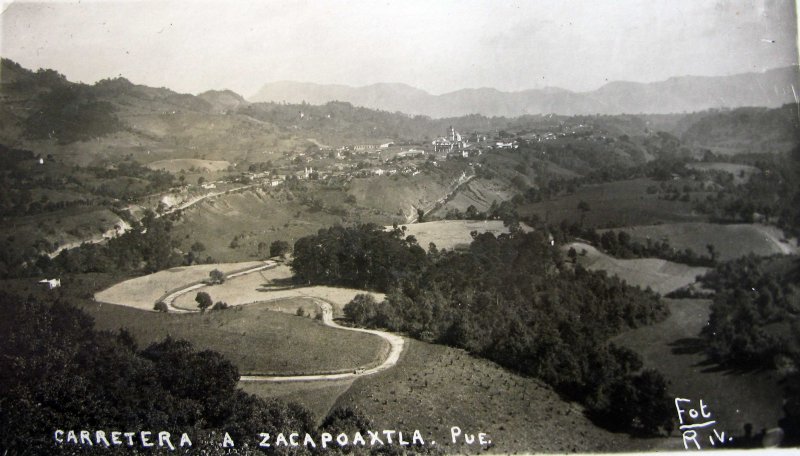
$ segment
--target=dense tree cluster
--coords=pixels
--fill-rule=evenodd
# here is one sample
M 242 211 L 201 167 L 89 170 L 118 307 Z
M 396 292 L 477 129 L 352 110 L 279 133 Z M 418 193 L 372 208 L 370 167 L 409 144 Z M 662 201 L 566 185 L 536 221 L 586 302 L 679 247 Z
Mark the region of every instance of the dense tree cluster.
M 796 258 L 776 258 L 768 259 L 749 256 L 734 261 L 720 264 L 702 279 L 704 284 L 716 291 L 708 324 L 702 332 L 708 354 L 715 361 L 728 367 L 740 369 L 775 368 L 785 377 L 782 381 L 784 388 L 784 417 L 780 423 L 786 434 L 785 445 L 795 446 L 800 444 L 800 367 L 800 286 L 800 261 Z
M 403 230 L 399 228 L 386 232 L 375 224 L 365 224 L 352 229 L 339 226 L 319 230 L 318 234 L 302 238 L 296 241 L 293 252 L 294 256 L 291 266 L 297 280 L 309 283 L 339 285 L 352 287 L 385 291 L 405 280 L 410 279 L 421 272 L 426 260 L 426 254 L 413 237 L 403 238 Z
M 761 220 L 775 224 L 789 234 L 796 236 L 800 235 L 800 145 L 787 154 L 781 155 L 762 155 L 753 164 L 761 171 L 752 175 L 742 186 L 729 183 L 719 190 L 716 195 L 712 195 L 705 201 L 697 204 L 697 209 L 709 214 L 717 219 L 728 222 L 752 222 Z
M 708 326 L 702 332 L 707 342 L 709 354 L 718 362 L 741 367 L 774 367 L 789 360 L 800 361 L 800 290 L 797 285 L 800 281 L 800 261 L 787 259 L 766 259 L 750 256 L 722 264 L 702 278 L 704 285 L 716 291 Z
M 665 382 L 658 373 L 641 370 L 641 364 L 636 355 L 628 350 L 609 345 L 606 341 L 623 330 L 659 320 L 668 312 L 654 293 L 631 287 L 602 273 L 573 268 L 562 260 L 558 247 L 551 245 L 547 237 L 537 232 L 495 236 L 489 233 L 476 234 L 468 252 L 438 251 L 432 248 L 426 256 L 414 240 L 402 239 L 401 230 L 381 232 L 374 227 L 333 228 L 299 241 L 294 252 L 308 249 L 316 254 L 295 256 L 293 266 L 303 279 L 316 283 L 344 284 L 389 291 L 381 304 L 366 295 L 356 297 L 344 311 L 357 324 L 405 332 L 416 338 L 464 348 L 523 374 L 542 378 L 563 394 L 586 404 L 598 422 L 608 427 L 652 434 L 670 422 Z M 377 245 L 377 238 L 387 245 L 387 250 L 368 248 Z
M 42 93 L 39 97 L 40 108 L 24 121 L 24 127 L 26 136 L 33 139 L 52 139 L 64 144 L 101 137 L 121 130 L 125 127 L 115 114 L 116 110 L 112 104 L 106 101 L 98 100 L 89 86 L 59 84 L 53 86 L 50 91 Z
M 298 406 L 263 400 L 246 394 L 235 388 L 239 377 L 237 369 L 220 355 L 211 351 L 195 352 L 189 343 L 168 338 L 139 351 L 130 335 L 124 331 L 117 334 L 96 331 L 87 315 L 63 301 L 47 303 L 1 294 L 0 303 L 4 317 L 0 322 L 0 334 L 4 334 L 4 342 L 0 347 L 0 427 L 0 446 L 12 454 L 46 454 L 54 451 L 53 429 L 165 430 L 190 433 L 194 448 L 200 447 L 211 431 L 229 432 L 233 439 L 254 441 L 259 433 L 292 430 L 316 432 L 310 413 Z
M 77 248 L 64 250 L 52 261 L 43 255 L 28 272 L 49 274 L 68 273 L 141 271 L 149 273 L 180 265 L 183 260 L 175 251 L 176 244 L 171 235 L 172 223 L 165 217 L 157 218 L 152 212 L 148 212 L 140 222 L 136 223 L 131 230 L 102 244 L 84 244 Z

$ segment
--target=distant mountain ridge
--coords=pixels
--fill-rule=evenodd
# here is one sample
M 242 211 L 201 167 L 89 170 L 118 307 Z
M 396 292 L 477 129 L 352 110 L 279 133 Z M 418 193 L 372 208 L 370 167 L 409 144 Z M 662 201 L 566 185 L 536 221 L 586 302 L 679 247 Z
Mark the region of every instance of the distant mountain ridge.
M 512 117 L 528 114 L 547 114 L 552 113 L 565 115 L 602 114 L 660 114 L 692 112 L 715 108 L 733 108 L 749 106 L 774 107 L 796 101 L 795 93 L 800 87 L 800 74 L 797 65 L 760 72 L 714 77 L 692 76 L 673 77 L 660 82 L 642 83 L 621 81 L 608 83 L 596 90 L 588 92 L 575 92 L 558 88 L 535 89 L 516 92 L 503 92 L 492 88 L 463 89 L 439 95 L 433 95 L 405 84 L 397 83 L 382 83 L 359 87 L 283 81 L 266 84 L 248 100 L 254 102 L 276 102 L 322 104 L 332 101 L 344 101 L 359 106 L 393 112 L 398 111 L 414 115 L 425 115 L 437 118 L 461 116 L 471 114 Z

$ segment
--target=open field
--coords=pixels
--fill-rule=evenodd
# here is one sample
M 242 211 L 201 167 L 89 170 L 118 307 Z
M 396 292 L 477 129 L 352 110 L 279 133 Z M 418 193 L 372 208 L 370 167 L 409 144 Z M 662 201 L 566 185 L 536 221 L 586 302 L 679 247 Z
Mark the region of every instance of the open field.
M 295 287 L 288 281 L 292 276 L 290 268 L 284 264 L 279 266 L 236 278 L 219 285 L 205 287 L 200 290 L 209 293 L 214 302 L 223 301 L 232 306 L 236 306 L 258 302 L 304 297 L 321 299 L 333 305 L 335 315 L 340 315 L 343 308 L 357 293 L 366 293 L 362 290 L 322 286 Z M 194 300 L 197 293 L 191 292 L 175 298 L 173 305 L 177 308 L 194 310 L 198 307 Z M 384 295 L 380 293 L 372 293 L 378 302 L 384 300 Z M 294 312 L 296 307 L 287 310 Z
M 647 194 L 647 187 L 658 186 L 658 182 L 647 178 L 637 179 L 582 186 L 578 188 L 575 193 L 558 197 L 548 201 L 526 204 L 519 207 L 518 211 L 521 216 L 536 215 L 543 220 L 552 223 L 558 223 L 564 220 L 571 222 L 580 222 L 583 216 L 585 225 L 598 228 L 677 222 L 706 221 L 706 217 L 693 211 L 691 202 L 673 201 L 658 198 L 657 194 Z M 583 215 L 576 209 L 580 200 L 588 203 L 590 210 Z M 682 185 L 679 181 L 674 185 Z
M 492 453 L 514 453 L 620 451 L 648 448 L 655 440 L 632 440 L 624 435 L 607 432 L 593 425 L 583 414 L 580 406 L 563 400 L 547 386 L 537 380 L 518 376 L 488 361 L 473 357 L 461 350 L 409 339 L 407 348 L 394 368 L 378 374 L 358 379 L 336 402 L 336 406 L 356 408 L 372 419 L 376 429 L 420 430 L 427 443 L 430 438 L 450 452 L 478 453 L 480 446 L 448 446 L 450 426 L 457 426 L 469 433 L 486 432 L 493 443 Z
M 590 245 L 578 242 L 574 242 L 563 247 L 565 249 L 572 247 L 579 253 L 578 260 L 579 264 L 590 270 L 605 270 L 609 276 L 615 275 L 624 280 L 630 285 L 638 286 L 644 289 L 648 287 L 663 295 L 695 282 L 696 277 L 704 274 L 710 269 L 701 267 L 693 267 L 660 259 L 649 258 L 641 259 L 618 259 L 605 254 Z M 584 249 L 587 255 L 580 255 Z
M 272 303 L 260 303 L 218 311 L 188 314 L 143 312 L 137 309 L 101 303 L 83 307 L 94 318 L 98 329 L 117 330 L 123 327 L 128 329 L 142 348 L 169 335 L 175 338 L 190 340 L 198 349 L 210 349 L 221 353 L 235 364 L 242 374 L 296 375 L 341 372 L 349 372 L 358 367 L 374 367 L 383 361 L 388 350 L 388 343 L 374 335 L 336 329 L 326 326 L 310 317 L 301 317 L 276 311 Z M 285 308 L 293 308 L 313 306 L 307 299 L 289 299 L 280 304 Z
M 98 301 L 126 306 L 144 310 L 153 310 L 154 303 L 170 291 L 190 284 L 208 279 L 210 270 L 218 269 L 227 274 L 236 271 L 255 267 L 263 264 L 263 262 L 249 262 L 245 263 L 231 263 L 200 265 L 174 268 L 128 280 L 96 293 L 94 298 Z
M 658 369 L 670 383 L 668 389 L 673 396 L 692 399 L 695 404 L 702 399 L 718 423 L 716 428 L 729 434 L 742 435 L 744 423 L 752 423 L 755 434 L 763 428 L 774 428 L 782 414 L 782 396 L 776 373 L 772 371 L 756 372 L 734 372 L 722 369 L 708 362 L 702 350 L 702 342 L 698 337 L 701 330 L 708 320 L 710 301 L 682 299 L 678 300 L 665 300 L 671 311 L 670 316 L 662 322 L 626 332 L 616 337 L 613 342 L 631 349 L 641 355 L 645 366 Z M 678 451 L 684 448 L 677 436 L 664 448 Z
M 211 172 L 222 171 L 228 168 L 232 163 L 224 160 L 206 160 L 181 158 L 183 159 L 172 159 L 155 161 L 147 164 L 148 168 L 156 170 L 164 170 L 175 174 L 181 171 L 188 171 L 193 168 L 196 171 L 206 171 Z
M 782 232 L 776 227 L 760 224 L 732 224 L 728 225 L 697 222 L 699 223 L 677 223 L 627 227 L 623 229 L 634 240 L 644 244 L 649 239 L 655 241 L 668 240 L 670 245 L 675 248 L 681 250 L 688 248 L 701 255 L 707 255 L 707 245 L 713 244 L 719 260 L 726 261 L 747 255 L 751 253 L 760 256 L 768 256 L 778 254 L 796 254 L 800 251 L 795 240 L 786 240 Z
M 697 163 L 688 163 L 686 166 L 690 169 L 705 171 L 719 171 L 726 172 L 732 175 L 736 184 L 742 184 L 748 181 L 751 175 L 761 172 L 758 168 L 750 165 L 730 163 L 720 162 L 699 162 Z
M 420 246 L 426 250 L 432 241 L 440 249 L 446 249 L 450 250 L 459 247 L 466 247 L 473 241 L 470 232 L 475 231 L 479 233 L 490 232 L 496 236 L 509 232 L 501 220 L 482 220 L 478 221 L 472 220 L 444 220 L 403 225 L 406 229 L 405 236 L 414 235 Z
M 181 220 L 174 225 L 175 238 L 180 241 L 182 250 L 188 251 L 195 242 L 200 242 L 207 248 L 199 254 L 204 258 L 209 255 L 217 261 L 244 261 L 265 256 L 263 252 L 259 254 L 258 245 L 261 241 L 268 246 L 272 241 L 281 240 L 293 245 L 298 238 L 316 233 L 319 229 L 342 222 L 342 217 L 333 215 L 320 211 L 312 213 L 295 197 L 290 201 L 285 193 L 278 191 L 251 190 L 238 193 L 225 195 L 211 200 L 207 200 L 183 211 Z

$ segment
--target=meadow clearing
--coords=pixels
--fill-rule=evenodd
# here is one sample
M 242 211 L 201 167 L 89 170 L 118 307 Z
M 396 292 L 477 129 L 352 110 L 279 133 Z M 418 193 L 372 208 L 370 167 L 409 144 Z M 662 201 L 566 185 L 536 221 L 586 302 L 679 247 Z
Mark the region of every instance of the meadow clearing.
M 587 226 L 598 228 L 605 228 L 662 223 L 697 221 L 706 221 L 706 217 L 693 211 L 691 202 L 661 199 L 657 194 L 648 193 L 647 188 L 658 187 L 659 182 L 648 178 L 636 179 L 581 186 L 573 193 L 542 202 L 525 204 L 517 208 L 520 216 L 536 215 L 542 220 L 551 223 L 559 223 L 563 220 L 573 223 L 583 222 Z M 589 211 L 581 212 L 576 208 L 581 200 L 589 204 Z M 683 186 L 684 182 L 679 180 L 672 183 L 677 186 Z
M 710 268 L 694 267 L 657 258 L 629 259 L 617 259 L 599 251 L 591 245 L 579 242 L 574 242 L 564 246 L 565 252 L 570 248 L 574 248 L 578 254 L 577 260 L 579 264 L 590 270 L 603 270 L 610 276 L 615 275 L 633 286 L 638 286 L 643 289 L 649 287 L 654 291 L 662 295 L 681 288 L 695 282 L 697 277 L 705 274 Z
M 700 332 L 708 320 L 710 300 L 684 299 L 666 299 L 671 315 L 662 322 L 625 332 L 612 339 L 614 343 L 632 349 L 641 356 L 645 367 L 658 369 L 669 382 L 668 390 L 672 396 L 691 399 L 696 403 L 702 398 L 718 424 L 716 428 L 729 434 L 742 435 L 745 423 L 752 423 L 754 432 L 775 427 L 782 414 L 782 389 L 778 382 L 778 373 L 774 371 L 733 371 L 724 369 L 708 360 L 703 350 L 704 343 L 699 338 Z M 663 443 L 663 449 L 684 451 L 677 431 L 673 438 Z
M 214 302 L 222 301 L 232 306 L 236 306 L 258 302 L 281 300 L 289 298 L 317 298 L 332 304 L 334 309 L 334 315 L 340 316 L 344 306 L 352 300 L 356 294 L 367 293 L 362 290 L 324 286 L 297 286 L 291 283 L 292 272 L 288 265 L 281 264 L 273 268 L 267 269 L 226 281 L 222 284 L 205 287 L 198 290 L 208 292 Z M 178 296 L 173 303 L 174 307 L 186 310 L 197 310 L 197 304 L 194 300 L 196 296 L 195 291 Z M 381 293 L 371 293 L 377 301 L 382 301 L 385 296 Z M 296 308 L 287 310 L 294 312 Z
M 143 312 L 139 309 L 104 303 L 88 304 L 83 308 L 94 317 L 96 328 L 115 331 L 125 327 L 142 348 L 167 336 L 192 342 L 197 349 L 209 349 L 221 353 L 237 367 L 242 375 L 298 375 L 351 372 L 356 368 L 370 368 L 378 365 L 384 360 L 389 349 L 388 343 L 378 336 L 328 327 L 313 318 L 313 314 L 302 317 L 282 312 L 270 302 L 201 313 L 167 313 Z M 279 301 L 283 309 L 314 308 L 314 303 L 304 297 Z
M 550 387 L 536 379 L 521 377 L 486 360 L 474 357 L 462 350 L 408 339 L 408 345 L 395 368 L 373 375 L 359 378 L 335 401 L 335 406 L 356 408 L 371 417 L 376 428 L 387 429 L 420 430 L 426 438 L 434 440 L 447 451 L 462 454 L 483 452 L 479 445 L 453 445 L 449 443 L 451 426 L 458 426 L 467 433 L 486 432 L 492 442 L 490 453 L 601 452 L 642 450 L 656 443 L 653 439 L 631 439 L 627 436 L 602 430 L 585 417 L 581 406 L 561 399 Z
M 728 173 L 732 175 L 735 184 L 742 184 L 748 181 L 751 176 L 761 171 L 754 166 L 742 164 L 719 162 L 697 162 L 695 163 L 687 163 L 686 167 L 690 169 L 702 171 L 719 171 Z
M 438 249 L 451 249 L 468 247 L 472 240 L 470 233 L 474 231 L 479 233 L 490 232 L 496 236 L 509 232 L 501 220 L 443 220 L 438 221 L 399 225 L 405 228 L 405 236 L 414 235 L 422 249 L 427 250 L 431 242 L 435 244 Z M 385 227 L 389 230 L 393 227 Z
M 683 250 L 688 248 L 701 255 L 708 255 L 707 246 L 713 245 L 719 260 L 726 261 L 752 254 L 759 256 L 769 256 L 777 254 L 799 254 L 800 250 L 795 239 L 786 239 L 781 230 L 775 227 L 761 224 L 719 224 L 699 222 L 688 222 L 684 223 L 671 223 L 655 225 L 633 226 L 618 229 L 631 235 L 632 240 L 645 244 L 647 240 L 658 241 L 667 240 L 672 247 L 679 250 Z
M 232 164 L 224 160 L 208 160 L 181 158 L 179 159 L 174 159 L 160 160 L 149 163 L 146 166 L 151 169 L 156 170 L 165 170 L 171 173 L 176 174 L 182 171 L 188 171 L 192 168 L 197 171 L 217 172 L 226 170 Z
M 135 278 L 116 284 L 95 294 L 95 301 L 137 308 L 138 309 L 152 311 L 156 302 L 171 291 L 193 283 L 197 283 L 209 279 L 210 271 L 217 269 L 226 274 L 259 266 L 264 264 L 264 262 L 255 261 L 242 263 L 226 263 L 208 264 L 174 268 Z

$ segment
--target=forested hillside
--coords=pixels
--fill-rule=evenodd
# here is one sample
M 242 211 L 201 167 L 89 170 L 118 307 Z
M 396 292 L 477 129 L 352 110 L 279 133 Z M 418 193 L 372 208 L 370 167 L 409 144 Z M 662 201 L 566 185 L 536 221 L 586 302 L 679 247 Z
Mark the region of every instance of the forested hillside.
M 541 378 L 566 396 L 584 403 L 598 422 L 615 429 L 650 435 L 669 428 L 671 421 L 666 394 L 666 384 L 657 372 L 641 371 L 641 362 L 634 353 L 603 342 L 624 329 L 654 322 L 666 316 L 666 309 L 654 293 L 633 288 L 614 278 L 565 263 L 558 248 L 539 232 L 525 233 L 513 230 L 511 235 L 476 234 L 468 252 L 438 251 L 435 245 L 429 246 L 427 255 L 412 236 L 403 239 L 403 229 L 386 232 L 376 227 L 362 226 L 355 228 L 335 227 L 296 241 L 292 266 L 300 282 L 368 287 L 388 292 L 385 302 L 377 303 L 365 296 L 359 297 L 345 308 L 346 315 L 357 324 L 405 332 L 417 338 L 463 348 L 523 374 Z
M 0 322 L 0 331 L 5 337 L 0 350 L 0 447 L 11 454 L 44 454 L 57 452 L 54 429 L 75 430 L 90 429 L 94 440 L 94 430 L 113 430 L 138 432 L 153 430 L 152 442 L 156 442 L 158 431 L 173 433 L 172 444 L 177 447 L 182 433 L 188 433 L 193 448 L 202 449 L 209 454 L 221 454 L 222 433 L 229 432 L 234 439 L 254 443 L 259 432 L 275 433 L 288 429 L 315 433 L 315 426 L 308 412 L 299 406 L 264 400 L 246 394 L 237 389 L 239 374 L 236 368 L 219 354 L 209 351 L 195 352 L 189 343 L 169 338 L 142 349 L 136 346 L 131 336 L 124 331 L 117 334 L 96 331 L 87 315 L 61 300 L 44 302 L 4 294 L 0 295 L 0 304 L 4 317 Z M 211 436 L 216 430 L 218 438 Z

